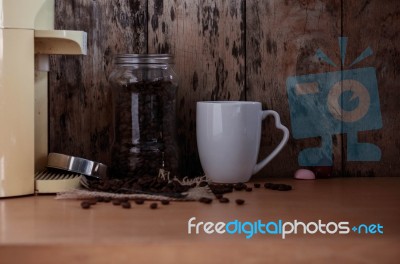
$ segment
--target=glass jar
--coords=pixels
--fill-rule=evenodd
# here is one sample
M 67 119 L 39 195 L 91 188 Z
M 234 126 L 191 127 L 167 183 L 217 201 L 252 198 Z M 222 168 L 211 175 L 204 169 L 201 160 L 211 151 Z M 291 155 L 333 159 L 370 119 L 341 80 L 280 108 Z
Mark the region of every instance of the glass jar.
M 113 87 L 114 139 L 112 150 L 112 166 L 111 170 L 114 177 L 139 177 L 145 175 L 157 175 L 160 168 L 168 171 L 173 175 L 177 175 L 179 166 L 179 154 L 176 136 L 176 96 L 178 85 L 178 78 L 171 66 L 174 58 L 168 54 L 123 54 L 116 56 L 114 61 L 115 67 L 110 76 L 110 81 Z

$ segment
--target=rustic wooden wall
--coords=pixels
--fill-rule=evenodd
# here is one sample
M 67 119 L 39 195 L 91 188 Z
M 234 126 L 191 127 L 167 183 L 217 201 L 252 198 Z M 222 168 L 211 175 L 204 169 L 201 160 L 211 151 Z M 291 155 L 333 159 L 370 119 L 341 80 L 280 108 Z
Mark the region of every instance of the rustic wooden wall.
M 245 100 L 245 37 L 244 0 L 222 1 L 163 1 L 158 1 L 149 1 L 149 19 L 148 44 L 150 53 L 170 52 L 175 55 L 176 61 L 175 69 L 180 77 L 180 88 L 178 94 L 178 106 L 179 134 L 180 144 L 183 155 L 184 172 L 187 174 L 198 175 L 202 173 L 196 147 L 195 120 L 196 101 L 205 100 Z
M 286 80 L 288 76 L 295 76 L 313 73 L 331 72 L 332 67 L 320 61 L 314 56 L 317 49 L 321 48 L 333 58 L 337 58 L 339 53 L 337 38 L 341 32 L 341 0 L 325 0 L 305 1 L 289 0 L 285 1 L 277 0 L 269 1 L 246 1 L 246 83 L 247 100 L 262 101 L 265 109 L 271 109 L 276 111 L 280 114 L 282 123 L 290 129 L 289 105 L 286 89 Z M 297 140 L 291 138 L 286 148 L 267 166 L 261 171 L 261 175 L 284 177 L 290 177 L 298 166 L 297 156 L 303 148 L 318 146 L 321 141 L 317 139 Z M 275 128 L 273 118 L 267 120 L 264 128 L 263 143 L 260 156 L 265 156 L 273 150 L 279 143 L 283 134 Z M 340 157 L 341 149 L 341 136 L 336 136 L 334 142 L 335 157 Z M 334 163 L 336 171 L 341 169 L 341 159 L 336 158 Z
M 319 48 L 335 61 L 340 61 L 338 37 L 346 35 L 349 39 L 347 59 L 354 58 L 366 47 L 370 46 L 376 53 L 358 66 L 376 66 L 384 127 L 380 131 L 360 133 L 360 139 L 380 146 L 383 154 L 381 162 L 345 162 L 346 136 L 334 135 L 334 169 L 347 175 L 377 175 L 388 176 L 399 175 L 400 138 L 396 132 L 400 129 L 397 115 L 400 105 L 396 100 L 399 95 L 397 71 L 399 64 L 399 17 L 400 7 L 396 0 L 368 0 L 364 1 L 326 0 L 258 0 L 252 1 L 238 0 L 206 1 L 173 0 L 100 0 L 96 1 L 82 0 L 56 1 L 56 29 L 78 29 L 88 32 L 89 55 L 85 56 L 56 56 L 52 58 L 50 78 L 50 150 L 94 159 L 106 163 L 110 162 L 110 143 L 112 138 L 110 92 L 107 78 L 112 67 L 111 60 L 113 54 L 122 53 L 169 52 L 176 56 L 176 71 L 180 77 L 180 89 L 178 95 L 178 110 L 180 145 L 184 160 L 184 173 L 188 175 L 199 175 L 201 171 L 195 139 L 195 102 L 201 100 L 260 100 L 265 108 L 279 111 L 283 123 L 290 128 L 289 108 L 285 83 L 288 76 L 335 71 L 340 70 L 325 63 L 315 57 L 315 52 Z M 319 145 L 320 139 L 295 140 L 290 138 L 289 143 L 273 162 L 261 172 L 259 176 L 290 177 L 298 167 L 297 157 L 301 149 Z M 264 126 L 263 143 L 260 156 L 264 156 L 280 141 L 281 134 L 273 128 L 273 121 L 268 119 Z
M 123 1 L 111 1 L 105 0 L 93 1 L 83 0 L 63 1 L 56 1 L 56 16 L 55 29 L 82 30 L 88 32 L 88 56 L 53 56 L 51 62 L 51 72 L 49 76 L 49 107 L 50 117 L 49 137 L 50 151 L 80 156 L 110 164 L 110 145 L 113 135 L 111 123 L 111 91 L 107 78 L 113 68 L 112 59 L 114 54 L 123 53 L 147 53 L 147 0 Z
M 400 2 L 395 0 L 391 0 L 375 1 L 343 1 L 343 35 L 349 37 L 347 65 L 358 56 L 366 48 L 370 46 L 374 54 L 361 62 L 354 68 L 369 67 L 374 67 L 376 68 L 383 125 L 382 129 L 374 131 L 359 132 L 360 142 L 370 142 L 379 146 L 382 152 L 382 157 L 380 162 L 348 162 L 344 164 L 344 171 L 350 175 L 387 176 L 400 176 L 400 119 L 399 115 L 400 111 L 400 86 Z

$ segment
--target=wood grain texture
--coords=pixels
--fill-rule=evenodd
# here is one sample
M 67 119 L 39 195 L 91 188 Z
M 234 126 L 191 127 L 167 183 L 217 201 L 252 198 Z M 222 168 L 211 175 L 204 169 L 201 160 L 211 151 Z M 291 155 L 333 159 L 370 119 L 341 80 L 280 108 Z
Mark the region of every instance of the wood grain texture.
M 49 109 L 50 113 L 49 144 L 50 151 L 79 156 L 109 164 L 110 160 L 110 146 L 113 135 L 112 125 L 111 98 L 111 90 L 107 79 L 113 67 L 112 59 L 115 54 L 122 53 L 145 53 L 147 49 L 147 21 L 146 16 L 147 0 L 126 0 L 110 1 L 106 0 L 94 1 L 79 0 L 65 1 L 58 0 L 55 7 L 56 13 L 55 29 L 82 30 L 88 32 L 88 56 L 53 56 L 51 60 L 51 71 L 49 77 L 50 88 L 49 93 Z
M 400 2 L 395 0 L 387 0 L 383 1 L 373 0 L 365 0 L 363 1 L 343 1 L 343 35 L 348 37 L 348 47 L 346 67 L 369 46 L 373 51 L 373 55 L 365 59 L 350 69 L 356 68 L 371 67 L 376 68 L 376 74 L 378 85 L 380 103 L 383 125 L 382 129 L 371 131 L 359 132 L 359 141 L 364 142 L 373 143 L 380 147 L 382 154 L 382 159 L 378 162 L 345 162 L 345 170 L 349 176 L 383 176 L 398 176 L 400 171 L 400 138 L 399 134 L 400 128 L 400 117 L 399 119 L 400 105 L 399 101 L 400 93 L 399 85 L 400 81 L 399 71 L 400 67 Z
M 150 53 L 170 53 L 175 55 L 175 69 L 180 78 L 178 95 L 177 99 L 178 105 L 178 131 L 183 160 L 183 173 L 187 175 L 200 175 L 202 172 L 197 152 L 195 132 L 196 128 L 195 119 L 196 102 L 207 100 L 245 100 L 245 25 L 244 0 L 222 1 L 186 1 L 182 0 L 172 1 L 155 0 L 149 2 L 149 18 L 148 45 Z
M 72 263 L 329 263 L 398 263 L 400 252 L 398 248 L 400 240 L 400 178 L 340 178 L 327 180 L 303 181 L 288 179 L 273 179 L 267 181 L 290 184 L 295 189 L 289 192 L 282 192 L 263 189 L 255 189 L 251 192 L 234 192 L 225 195 L 232 201 L 226 205 L 215 201 L 211 205 L 197 202 L 177 202 L 151 210 L 147 201 L 143 206 L 132 203 L 132 209 L 123 209 L 110 203 L 99 203 L 84 211 L 77 200 L 55 200 L 53 196 L 35 196 L 12 199 L 0 199 L 1 218 L 0 227 L 0 263 L 36 263 L 40 264 L 51 263 L 67 264 Z M 300 223 L 297 235 L 289 233 L 285 239 L 278 235 L 256 233 L 251 239 L 246 239 L 244 234 L 205 234 L 201 225 L 199 234 L 188 234 L 188 220 L 195 216 L 193 223 L 205 222 L 256 221 L 260 220 L 264 223 L 281 219 L 285 221 L 316 222 L 320 219 L 321 223 L 348 221 L 350 226 L 361 224 L 375 224 L 380 223 L 383 227 L 384 234 L 358 234 L 352 231 L 348 234 L 303 234 Z M 244 206 L 237 206 L 233 201 L 238 198 L 246 199 Z
M 284 1 L 277 0 L 265 1 L 246 1 L 246 71 L 247 99 L 262 102 L 265 109 L 271 109 L 276 111 L 280 114 L 282 123 L 291 130 L 288 99 L 286 88 L 286 77 L 328 72 L 335 70 L 339 70 L 319 60 L 315 55 L 317 49 L 321 49 L 333 59 L 339 59 L 339 51 L 337 38 L 341 32 L 341 4 L 339 0 L 332 1 L 328 0 Z M 298 167 L 298 153 L 305 148 L 320 146 L 320 139 L 302 139 L 296 140 L 291 137 L 287 145 L 275 159 L 261 171 L 260 175 L 278 177 L 291 177 Z M 262 145 L 259 156 L 266 156 L 281 141 L 282 133 L 275 128 L 273 118 L 264 122 Z M 334 169 L 341 171 L 341 136 L 333 136 L 334 150 Z

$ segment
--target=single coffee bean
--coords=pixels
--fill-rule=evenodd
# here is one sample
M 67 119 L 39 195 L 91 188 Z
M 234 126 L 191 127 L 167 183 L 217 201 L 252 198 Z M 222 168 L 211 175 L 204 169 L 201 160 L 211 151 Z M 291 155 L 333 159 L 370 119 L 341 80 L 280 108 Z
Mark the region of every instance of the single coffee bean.
M 287 188 L 285 186 L 284 184 L 277 184 L 276 187 L 275 191 L 276 190 L 281 191 Z
M 290 185 L 286 185 L 286 188 L 288 191 L 293 189 L 294 188 Z
M 170 203 L 170 201 L 168 200 L 162 200 L 161 203 L 163 205 L 169 205 Z
M 261 184 L 260 186 L 260 183 L 254 183 L 254 188 L 260 188 Z
M 292 190 L 292 187 L 290 185 L 283 184 L 279 185 L 279 186 L 277 190 L 280 191 L 288 191 Z
M 246 188 L 247 186 L 243 183 L 238 183 L 234 185 L 234 189 L 237 191 L 240 191 Z
M 96 200 L 97 198 L 97 202 L 104 202 L 104 198 L 102 197 L 97 197 Z
M 251 192 L 252 190 L 252 188 L 250 187 L 248 187 L 244 190 L 247 192 Z
M 273 184 L 270 189 L 274 190 L 278 190 L 280 185 L 281 184 Z
M 212 203 L 212 199 L 204 197 L 203 197 L 199 199 L 199 202 L 203 203 L 208 204 Z
M 144 200 L 142 199 L 135 199 L 135 203 L 138 205 L 140 205 L 144 204 Z
M 221 194 L 215 194 L 215 196 L 218 200 L 219 199 L 223 198 L 223 195 Z
M 97 201 L 95 200 L 89 200 L 88 203 L 89 201 L 90 205 L 96 205 L 97 203 Z
M 110 201 L 112 200 L 111 197 L 104 197 L 103 201 L 106 203 L 112 202 Z
M 245 202 L 245 200 L 241 199 L 236 199 L 236 201 L 235 201 L 237 205 L 243 205 Z
M 121 203 L 121 200 L 117 199 L 115 200 L 114 201 L 113 199 L 112 204 L 117 206 L 121 205 L 122 201 Z
M 81 207 L 84 209 L 89 209 L 91 205 L 89 201 L 82 201 L 81 203 Z
M 222 194 L 229 193 L 233 191 L 233 185 L 231 184 L 210 184 L 209 187 L 215 195 L 216 194 Z
M 209 184 L 205 181 L 201 181 L 203 182 L 200 182 L 198 186 L 200 187 L 204 187 L 208 185 Z
M 288 191 L 292 190 L 292 186 L 286 184 L 282 184 L 276 183 L 277 184 L 269 183 L 265 183 L 264 186 L 265 188 L 273 190 L 284 191 Z
M 158 206 L 158 204 L 156 203 L 151 203 L 150 206 L 151 209 L 156 209 Z
M 122 202 L 121 204 L 123 208 L 127 209 L 131 208 L 131 203 L 129 202 Z
M 271 187 L 275 184 L 269 183 L 265 183 L 264 186 L 266 189 L 271 189 Z
M 224 197 L 223 197 L 219 199 L 219 202 L 222 203 L 229 203 L 230 200 L 228 198 Z

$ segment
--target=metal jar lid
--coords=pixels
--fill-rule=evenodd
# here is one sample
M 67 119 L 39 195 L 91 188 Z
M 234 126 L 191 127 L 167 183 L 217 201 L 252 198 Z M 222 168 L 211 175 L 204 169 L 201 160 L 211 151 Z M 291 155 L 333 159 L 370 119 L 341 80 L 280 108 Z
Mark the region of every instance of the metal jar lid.
M 98 178 L 107 178 L 107 166 L 101 163 L 81 158 L 58 153 L 49 153 L 47 167 L 52 168 L 63 170 L 76 173 L 82 174 L 86 176 Z

